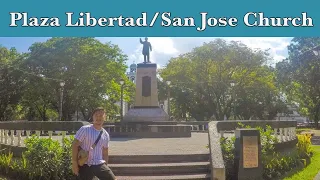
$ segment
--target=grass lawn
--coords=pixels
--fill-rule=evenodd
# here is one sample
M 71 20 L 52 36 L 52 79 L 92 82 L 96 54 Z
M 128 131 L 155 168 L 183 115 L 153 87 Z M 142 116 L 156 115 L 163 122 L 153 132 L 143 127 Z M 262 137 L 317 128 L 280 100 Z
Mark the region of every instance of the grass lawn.
M 315 136 L 320 136 L 320 130 L 318 129 L 304 128 L 300 128 L 302 129 L 297 129 L 297 131 L 302 132 L 314 133 Z
M 290 177 L 287 177 L 283 179 L 286 180 L 313 180 L 317 174 L 320 170 L 320 146 L 312 146 L 314 150 L 314 155 L 311 159 L 311 162 L 307 167 L 300 171 Z

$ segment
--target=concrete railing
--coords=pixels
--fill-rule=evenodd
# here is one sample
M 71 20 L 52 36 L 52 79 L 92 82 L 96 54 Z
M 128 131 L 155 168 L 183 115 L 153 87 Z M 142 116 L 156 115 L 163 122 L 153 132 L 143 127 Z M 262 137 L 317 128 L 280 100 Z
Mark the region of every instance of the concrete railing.
M 280 143 L 290 141 L 296 139 L 296 128 L 297 124 L 296 121 L 286 121 L 272 120 L 264 121 L 258 120 L 254 121 L 250 120 L 251 121 L 222 121 L 217 124 L 217 126 L 218 130 L 221 135 L 221 137 L 224 137 L 224 133 L 229 132 L 235 132 L 233 131 L 240 127 L 238 123 L 241 123 L 245 125 L 245 126 L 249 126 L 253 128 L 258 127 L 266 127 L 268 124 L 274 131 L 274 136 L 278 137 Z
M 266 121 L 258 120 L 251 120 L 249 121 L 213 121 L 209 123 L 209 131 L 208 135 L 209 139 L 209 145 L 211 157 L 211 167 L 212 167 L 211 171 L 213 180 L 225 180 L 226 177 L 225 172 L 225 167 L 222 152 L 220 141 L 220 138 L 225 136 L 226 133 L 232 133 L 238 128 L 241 126 L 237 123 L 242 123 L 243 125 L 253 127 L 251 128 L 260 127 L 265 128 L 268 124 L 274 131 L 274 136 L 278 137 L 279 141 L 281 141 L 277 145 L 283 148 L 290 148 L 295 147 L 296 141 L 296 135 L 295 130 L 297 125 L 296 121 L 286 121 L 270 120 Z
M 28 138 L 29 136 L 34 134 L 39 137 L 42 136 L 50 138 L 54 136 L 63 136 L 57 139 L 63 143 L 63 138 L 67 135 L 74 135 L 76 131 L 80 129 L 81 126 L 86 125 L 91 123 L 83 121 L 53 121 L 49 122 L 37 121 L 8 121 L 6 122 L 0 122 L 0 144 L 4 145 L 17 146 L 21 146 L 22 142 L 22 137 Z M 191 126 L 187 125 L 180 124 L 170 121 L 172 122 L 160 122 L 155 124 L 150 122 L 132 123 L 128 123 L 124 124 L 120 123 L 107 123 L 103 126 L 109 133 L 113 137 L 191 137 Z
M 47 136 L 50 138 L 55 135 L 62 135 L 61 143 L 62 142 L 63 144 L 63 138 L 68 134 L 74 134 L 78 129 L 84 125 L 90 124 L 88 122 L 76 121 L 72 121 L 50 122 L 28 121 L 11 121 L 9 122 L 0 122 L 0 144 L 15 146 L 21 146 L 22 141 L 22 137 L 24 137 L 28 138 L 29 136 L 34 134 L 39 137 L 42 136 Z
M 185 125 L 190 125 L 191 127 L 191 131 L 194 132 L 208 132 L 209 126 L 208 128 L 208 123 L 210 122 L 206 121 L 188 121 L 190 122 L 186 121 L 180 121 L 182 122 L 178 122 L 178 124 Z
M 149 124 L 142 124 L 138 123 L 140 124 L 134 124 L 112 125 L 104 125 L 104 127 L 109 133 L 110 137 L 121 137 L 142 138 L 168 138 L 191 137 L 191 127 L 186 125 L 170 125 L 160 124 L 162 125 L 156 124 L 155 125 Z
M 180 125 L 190 126 L 192 132 L 208 132 L 208 121 L 178 121 L 180 122 L 174 121 L 167 121 L 163 122 L 159 122 L 151 123 L 149 121 L 150 124 L 165 125 Z M 121 130 L 119 129 L 119 125 L 122 123 L 106 123 L 105 126 L 106 128 L 110 127 L 116 127 L 118 128 L 115 128 L 122 132 L 132 132 L 133 130 L 131 125 L 130 127 L 130 123 L 128 124 L 124 124 L 121 129 Z M 110 131 L 114 132 L 118 130 L 109 129 L 111 130 Z M 147 124 L 148 122 L 144 122 Z

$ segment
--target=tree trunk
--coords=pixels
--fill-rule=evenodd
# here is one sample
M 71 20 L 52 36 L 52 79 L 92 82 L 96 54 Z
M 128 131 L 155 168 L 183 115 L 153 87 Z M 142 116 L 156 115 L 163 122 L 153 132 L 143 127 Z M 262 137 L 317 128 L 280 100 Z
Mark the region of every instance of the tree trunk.
M 319 119 L 320 104 L 320 103 L 316 106 L 314 120 L 315 124 L 315 128 L 318 129 Z
M 317 111 L 314 118 L 315 128 L 318 129 L 319 120 L 319 116 Z

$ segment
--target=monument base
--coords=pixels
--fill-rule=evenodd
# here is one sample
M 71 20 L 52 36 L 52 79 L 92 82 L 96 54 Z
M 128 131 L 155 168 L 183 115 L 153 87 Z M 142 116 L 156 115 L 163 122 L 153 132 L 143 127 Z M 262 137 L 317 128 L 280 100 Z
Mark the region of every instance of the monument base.
M 123 118 L 123 122 L 152 122 L 169 121 L 170 119 L 167 113 L 161 108 L 157 106 L 153 107 L 135 107 L 131 109 L 127 112 Z

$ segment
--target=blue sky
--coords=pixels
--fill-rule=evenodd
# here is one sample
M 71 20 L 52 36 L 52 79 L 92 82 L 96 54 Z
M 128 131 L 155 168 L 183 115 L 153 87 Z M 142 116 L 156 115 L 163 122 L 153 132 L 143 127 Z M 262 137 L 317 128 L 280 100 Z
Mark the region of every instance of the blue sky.
M 164 66 L 168 61 L 171 57 L 175 57 L 180 54 L 185 53 L 191 51 L 194 47 L 201 46 L 204 42 L 208 42 L 213 40 L 216 38 L 200 38 L 196 37 L 192 38 L 164 37 L 152 37 L 148 40 L 152 43 L 153 50 L 151 53 L 151 62 L 156 62 L 160 66 Z M 262 37 L 252 38 L 238 37 L 231 38 L 224 38 L 222 39 L 240 41 L 250 47 L 253 48 L 270 49 L 269 51 L 274 59 L 274 63 L 280 61 L 286 57 L 287 57 L 287 46 L 290 42 L 292 38 L 270 37 Z M 110 41 L 114 44 L 117 44 L 129 58 L 128 65 L 134 62 L 137 63 L 144 61 L 141 52 L 142 48 L 138 37 L 130 38 L 102 37 L 96 38 L 102 42 L 106 42 Z M 30 45 L 36 42 L 41 42 L 45 41 L 50 38 L 40 37 L 0 37 L 0 45 L 10 48 L 10 47 L 14 47 L 20 52 L 27 52 Z

